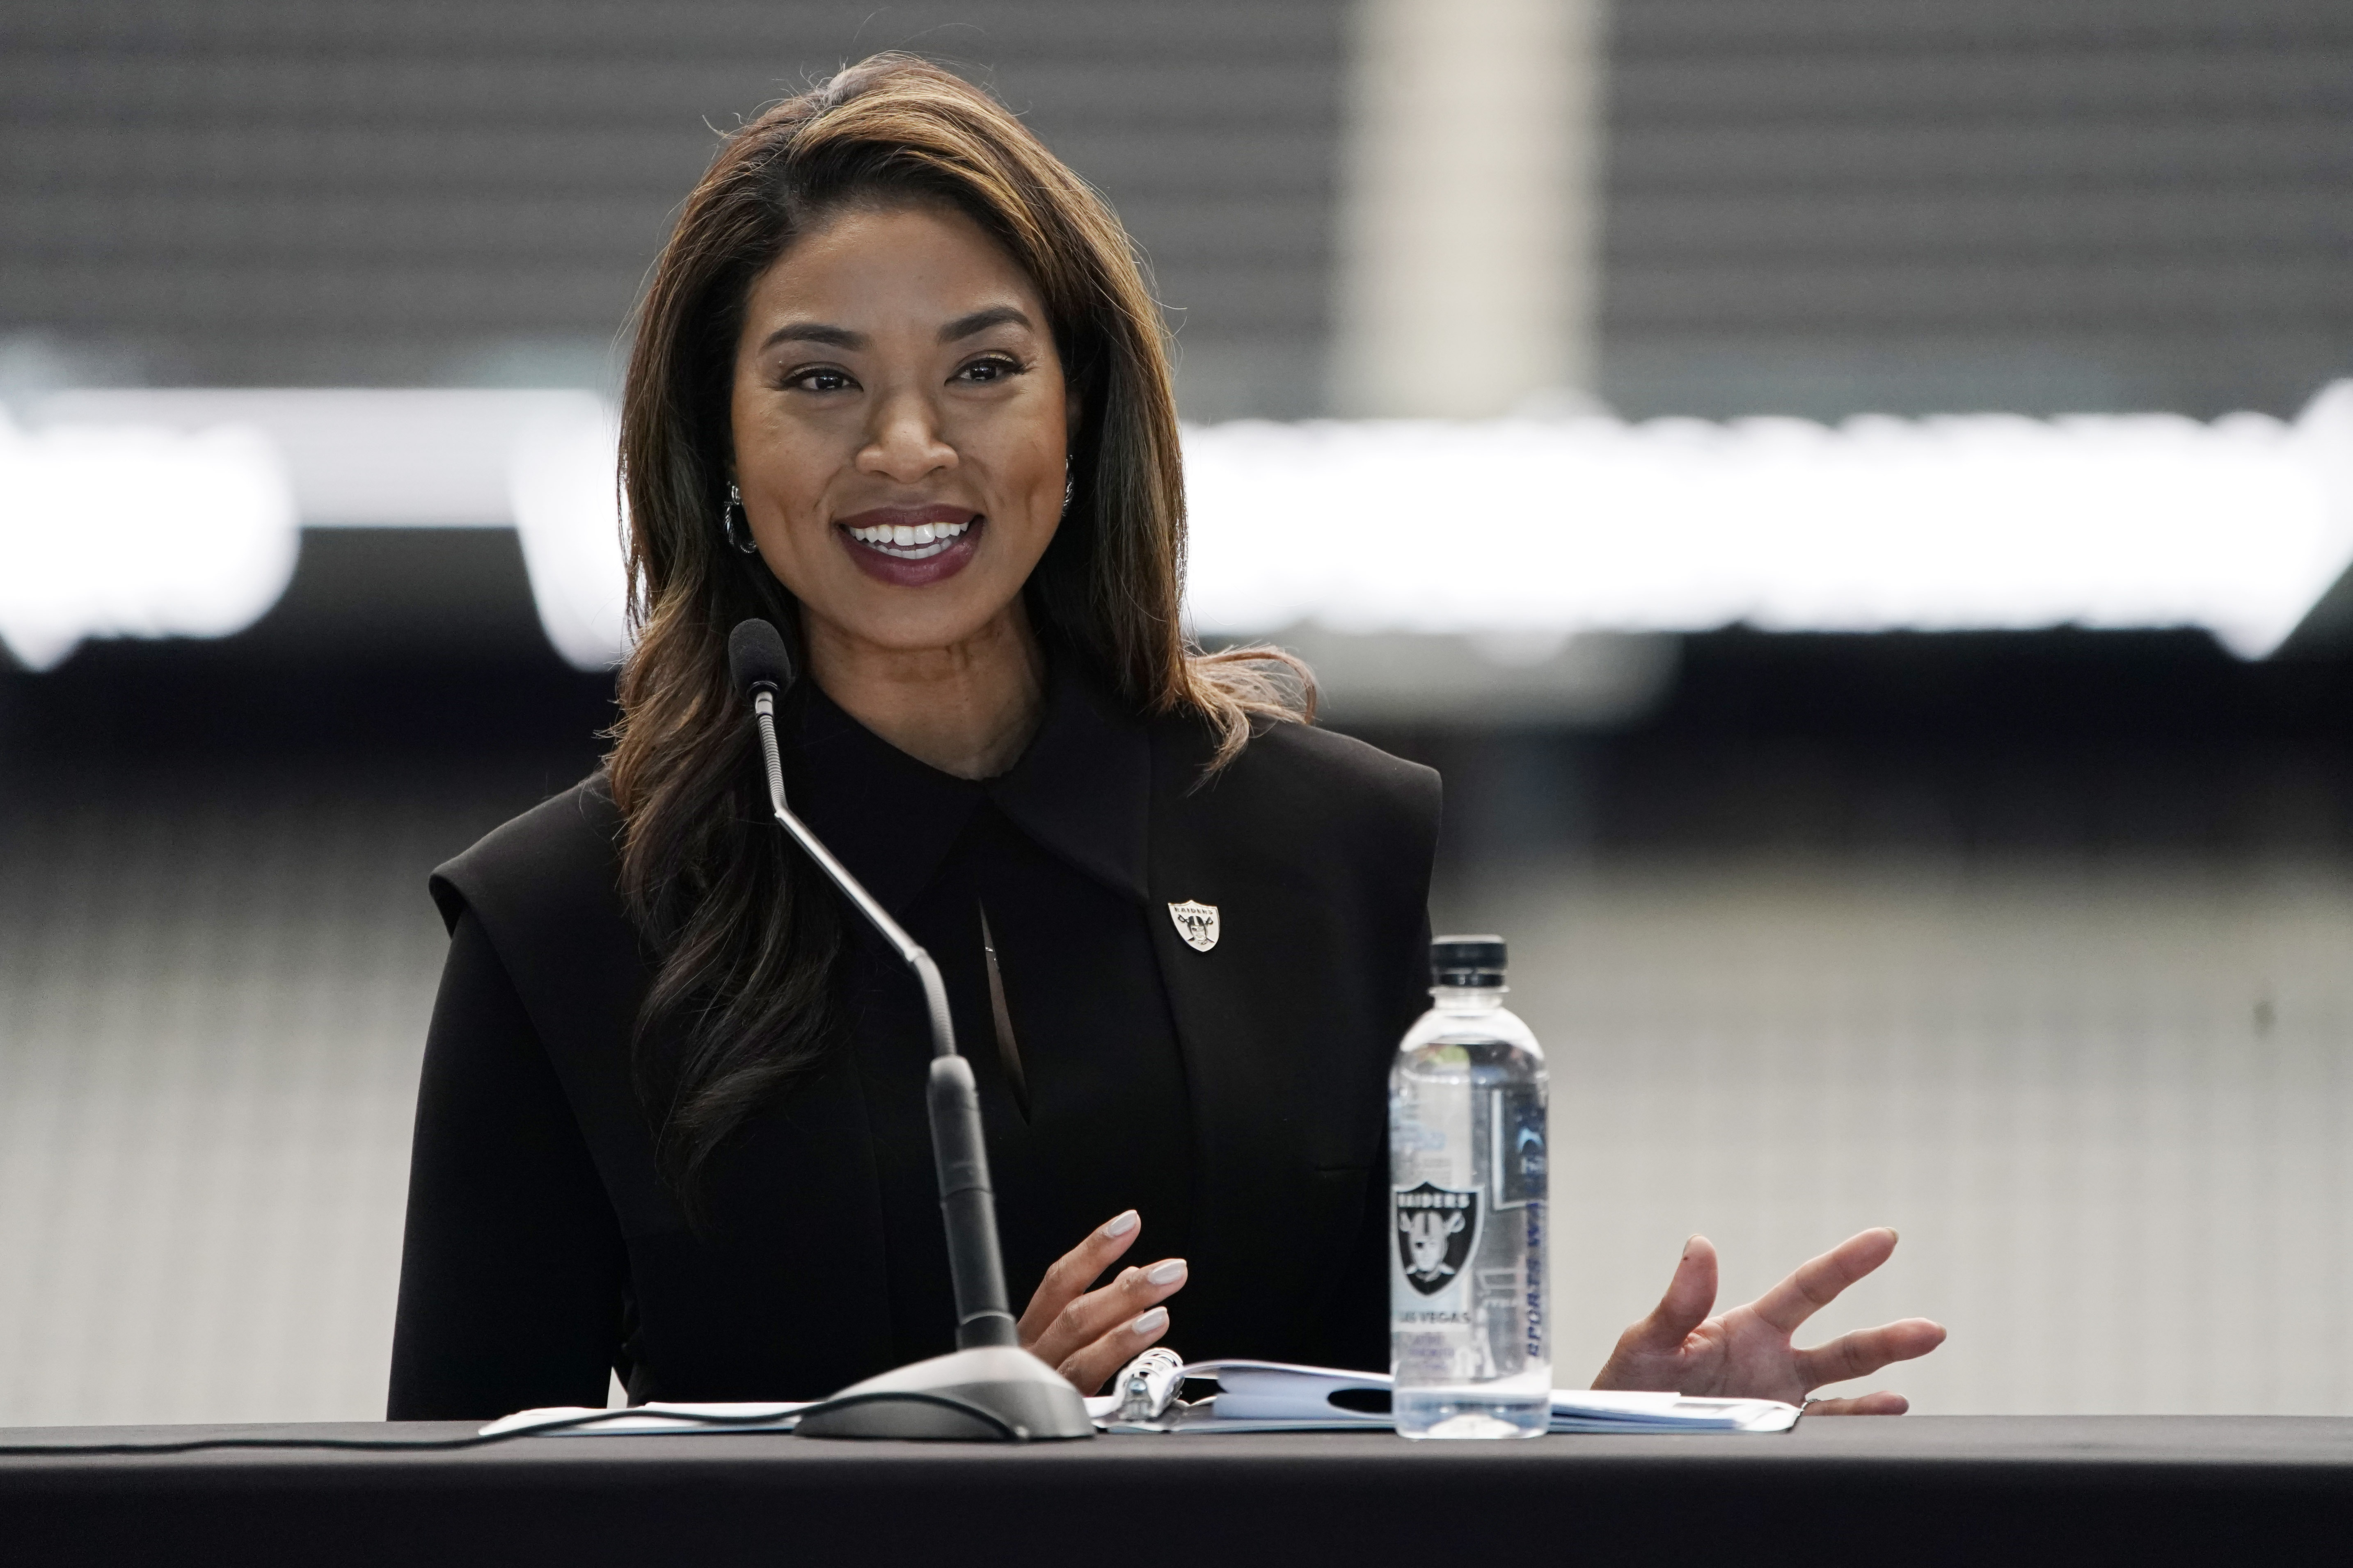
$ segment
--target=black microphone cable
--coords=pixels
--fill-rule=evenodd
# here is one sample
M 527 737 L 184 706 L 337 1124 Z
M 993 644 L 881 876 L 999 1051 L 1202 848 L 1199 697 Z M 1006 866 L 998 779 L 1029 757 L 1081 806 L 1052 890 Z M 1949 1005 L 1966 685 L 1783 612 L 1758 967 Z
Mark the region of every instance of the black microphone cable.
M 172 1455 L 218 1449 L 314 1449 L 383 1452 L 461 1450 L 487 1447 L 522 1437 L 586 1430 L 614 1420 L 653 1416 L 715 1430 L 767 1428 L 789 1435 L 777 1422 L 859 1405 L 887 1403 L 918 1404 L 951 1409 L 984 1424 L 1003 1439 L 1019 1441 L 1029 1435 L 986 1407 L 949 1395 L 916 1390 L 872 1391 L 811 1404 L 783 1414 L 723 1415 L 619 1407 L 505 1430 L 446 1438 L 297 1436 L 204 1437 L 158 1443 L 0 1444 L 0 1457 Z M 625 1435 L 663 1436 L 679 1434 L 664 1432 Z

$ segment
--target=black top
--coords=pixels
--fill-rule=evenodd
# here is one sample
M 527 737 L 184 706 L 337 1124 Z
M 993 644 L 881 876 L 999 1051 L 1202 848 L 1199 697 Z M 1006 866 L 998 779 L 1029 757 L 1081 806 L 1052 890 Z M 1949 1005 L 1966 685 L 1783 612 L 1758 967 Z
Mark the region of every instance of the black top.
M 1144 1215 L 1139 1259 L 1186 1255 L 1194 1266 L 1168 1340 L 1189 1355 L 1240 1354 L 1370 1365 L 1383 1363 L 1381 1089 L 1388 1051 L 1420 1005 L 1422 914 L 1437 807 L 1435 776 L 1349 741 L 1290 724 L 1272 728 L 1204 788 L 1208 737 L 1189 721 L 1140 720 L 1058 660 L 1039 734 L 1010 773 L 978 784 L 938 773 L 888 746 L 809 688 L 785 748 L 795 808 L 938 961 L 981 1095 L 1010 1291 L 1017 1311 L 1049 1264 L 1123 1207 Z M 435 874 L 434 889 L 453 935 L 420 1089 L 390 1403 L 394 1418 L 480 1417 L 530 1405 L 602 1403 L 607 1367 L 619 1367 L 635 1399 L 813 1397 L 889 1366 L 952 1348 L 954 1317 L 922 1089 L 931 1047 L 917 985 L 889 949 L 849 915 L 849 1047 L 748 1125 L 709 1165 L 712 1223 L 692 1232 L 654 1173 L 651 1138 L 628 1087 L 628 1035 L 650 968 L 616 893 L 617 816 L 598 776 L 511 823 Z M 1210 943 L 1195 905 L 1220 910 Z
M 942 773 L 886 744 L 813 689 L 799 727 L 795 810 L 937 962 L 949 994 L 957 1039 L 977 1079 L 1008 1289 L 1017 1315 L 1050 1264 L 1124 1208 L 1141 1212 L 1151 1258 L 1189 1253 L 1191 1143 L 1183 1064 L 1146 931 L 1143 872 L 1150 756 L 1143 726 L 1090 700 L 1076 681 L 1054 682 L 1039 735 L 1011 772 L 981 784 Z M 953 1350 L 954 1305 L 924 1094 L 933 1045 L 919 984 L 880 935 L 853 919 L 849 991 L 856 1073 L 881 1191 L 893 1357 L 902 1363 Z

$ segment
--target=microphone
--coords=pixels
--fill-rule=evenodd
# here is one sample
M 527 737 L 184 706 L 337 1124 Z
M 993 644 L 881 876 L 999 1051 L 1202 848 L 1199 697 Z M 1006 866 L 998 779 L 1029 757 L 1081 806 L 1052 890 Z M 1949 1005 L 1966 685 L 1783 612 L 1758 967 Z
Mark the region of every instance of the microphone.
M 728 641 L 728 656 L 732 679 L 740 691 L 754 692 L 764 689 L 777 696 L 789 689 L 796 677 L 790 652 L 776 627 L 765 619 L 753 618 L 743 621 L 732 629 Z
M 797 679 L 792 656 L 775 626 L 755 617 L 735 625 L 727 640 L 732 683 L 752 704 L 757 722 L 773 816 L 914 973 L 925 997 L 934 1050 L 927 1089 L 927 1104 L 957 1319 L 955 1352 L 871 1378 L 842 1391 L 803 1416 L 796 1430 L 805 1436 L 1004 1439 L 1008 1431 L 1018 1440 L 1092 1437 L 1095 1430 L 1076 1391 L 1051 1368 L 1018 1346 L 1016 1321 L 1008 1306 L 976 1089 L 969 1064 L 957 1051 L 946 994 L 935 963 L 787 806 L 775 723 L 776 703 Z

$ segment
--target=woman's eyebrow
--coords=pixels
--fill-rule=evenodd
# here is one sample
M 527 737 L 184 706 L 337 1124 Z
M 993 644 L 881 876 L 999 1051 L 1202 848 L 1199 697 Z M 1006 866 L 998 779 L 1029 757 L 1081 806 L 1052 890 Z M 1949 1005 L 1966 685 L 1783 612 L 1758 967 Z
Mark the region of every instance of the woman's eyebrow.
M 848 329 L 818 322 L 789 322 L 769 333 L 761 345 L 763 351 L 780 342 L 795 341 L 814 342 L 849 350 L 859 350 L 867 346 L 868 340 L 865 334 Z
M 944 343 L 952 342 L 998 325 L 1010 324 L 1031 328 L 1032 324 L 1022 310 L 1013 305 L 1001 305 L 976 310 L 950 321 L 940 329 L 939 341 Z

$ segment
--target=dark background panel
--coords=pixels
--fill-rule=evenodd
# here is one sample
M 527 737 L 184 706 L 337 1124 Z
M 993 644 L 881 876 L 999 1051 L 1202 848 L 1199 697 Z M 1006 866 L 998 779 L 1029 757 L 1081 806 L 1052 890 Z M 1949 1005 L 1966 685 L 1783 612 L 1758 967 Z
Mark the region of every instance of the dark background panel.
M 1671 686 L 1651 710 L 1606 728 L 1363 725 L 1366 740 L 1440 768 L 1449 778 L 1443 875 L 1460 884 L 1538 858 L 1935 856 L 1967 860 L 2045 857 L 2072 863 L 2168 855 L 2216 863 L 2300 858 L 2318 867 L 2353 856 L 2353 660 L 2340 654 L 2245 662 L 2196 631 L 1765 634 L 1736 627 L 1683 638 Z M 514 810 L 596 767 L 614 713 L 610 674 L 573 670 L 540 633 L 516 538 L 508 530 L 308 530 L 290 591 L 256 626 L 228 639 L 91 642 L 49 673 L 0 672 L 0 784 L 66 778 L 136 791 L 147 778 L 261 770 L 294 776 L 383 767 L 492 780 Z

